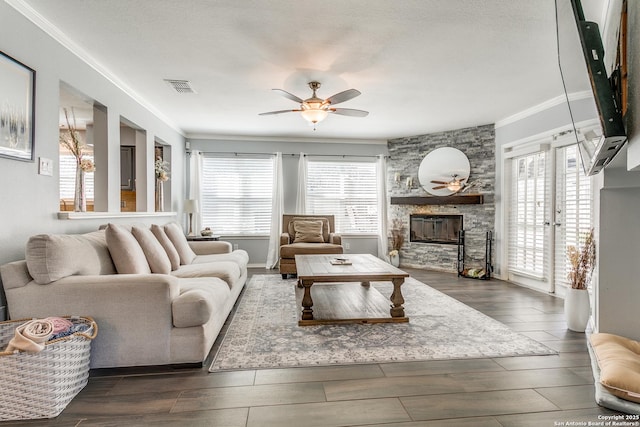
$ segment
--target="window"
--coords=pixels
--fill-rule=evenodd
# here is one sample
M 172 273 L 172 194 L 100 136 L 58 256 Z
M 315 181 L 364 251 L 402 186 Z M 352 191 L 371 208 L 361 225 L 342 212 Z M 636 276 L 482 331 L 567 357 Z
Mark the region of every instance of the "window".
M 203 157 L 202 184 L 202 225 L 213 229 L 215 233 L 226 235 L 268 235 L 270 231 L 273 185 L 273 159 L 269 157 Z
M 361 162 L 321 161 L 309 160 L 307 168 L 307 187 L 306 204 L 307 214 L 331 214 L 335 216 L 335 223 L 336 231 L 340 233 L 369 234 L 376 234 L 378 230 L 378 207 L 376 185 L 376 164 L 372 162 Z
M 545 218 L 547 206 L 546 199 L 546 152 L 540 152 L 514 158 L 512 162 L 512 180 L 510 221 L 509 270 L 524 273 L 542 278 L 545 273 L 544 263 L 546 250 L 545 243 Z

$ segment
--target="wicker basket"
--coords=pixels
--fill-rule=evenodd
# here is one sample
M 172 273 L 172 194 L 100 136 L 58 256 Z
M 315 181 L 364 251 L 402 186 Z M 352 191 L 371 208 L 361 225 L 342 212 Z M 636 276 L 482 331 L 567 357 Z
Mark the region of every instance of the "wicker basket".
M 88 382 L 90 357 L 90 343 L 97 336 L 98 327 L 94 320 L 87 317 L 65 317 L 75 324 L 82 323 L 89 325 L 89 329 L 83 333 L 77 332 L 71 335 L 47 342 L 44 350 L 38 353 L 16 352 L 0 352 L 0 420 L 11 420 L 45 418 L 53 418 L 60 414 L 71 400 L 81 391 Z M 4 322 L 0 322 L 0 350 L 5 348 L 13 336 L 16 328 L 30 319 L 23 319 Z

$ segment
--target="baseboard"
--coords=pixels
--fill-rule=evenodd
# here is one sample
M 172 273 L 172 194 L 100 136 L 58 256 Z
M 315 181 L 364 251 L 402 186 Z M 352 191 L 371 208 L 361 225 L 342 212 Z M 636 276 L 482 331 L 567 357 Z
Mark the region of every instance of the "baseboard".
M 265 263 L 256 264 L 256 263 L 251 264 L 251 263 L 246 266 L 249 268 L 264 268 L 266 270 L 270 270 L 265 267 Z

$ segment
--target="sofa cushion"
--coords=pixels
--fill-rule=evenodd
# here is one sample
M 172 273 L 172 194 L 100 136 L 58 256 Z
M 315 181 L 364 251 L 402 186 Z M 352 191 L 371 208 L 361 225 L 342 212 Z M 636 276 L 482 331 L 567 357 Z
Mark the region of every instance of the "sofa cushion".
M 297 221 L 292 221 L 295 234 L 293 243 L 324 243 L 323 230 L 323 223 L 319 220 L 295 220 Z
M 110 223 L 105 230 L 106 241 L 113 261 L 119 274 L 150 274 L 151 270 L 144 253 L 141 247 L 131 232 L 122 226 Z
M 196 255 L 190 247 L 181 227 L 177 223 L 174 222 L 165 224 L 164 229 L 168 237 L 176 249 L 179 255 L 181 265 L 188 265 L 192 263 L 196 256 Z
M 299 220 L 306 221 L 313 220 L 311 221 L 317 220 L 322 221 L 323 225 L 322 229 L 323 241 L 328 243 L 330 231 L 329 228 L 329 222 L 328 218 L 318 217 L 292 217 L 289 223 L 287 231 L 293 239 L 295 235 L 294 223 Z
M 73 275 L 92 275 L 115 274 L 116 270 L 109 253 L 104 230 L 77 235 L 65 234 L 60 235 L 50 234 L 43 234 L 30 237 L 26 246 L 26 257 L 27 267 L 32 278 L 39 284 L 47 284 L 65 277 Z
M 167 254 L 171 264 L 171 270 L 177 270 L 180 266 L 180 257 L 175 247 L 167 235 L 165 231 L 163 226 L 155 224 L 151 224 L 151 231 L 162 246 Z
M 131 231 L 143 251 L 152 273 L 163 274 L 169 274 L 171 271 L 171 263 L 167 254 L 163 247 L 149 228 L 134 226 Z
M 192 264 L 200 264 L 223 261 L 231 261 L 237 263 L 241 270 L 245 270 L 248 266 L 249 258 L 248 254 L 245 250 L 237 249 L 230 253 L 215 254 L 199 255 L 195 258 Z
M 180 295 L 172 301 L 172 306 L 173 326 L 181 328 L 205 325 L 212 317 L 214 312 L 220 312 L 224 310 L 224 306 L 230 296 L 230 290 L 226 283 L 220 279 L 216 278 L 193 278 L 189 279 L 179 279 L 180 285 Z
M 593 333 L 590 338 L 590 342 L 596 356 L 598 365 L 600 369 L 600 383 L 612 394 L 623 399 L 635 402 L 640 403 L 640 342 L 616 335 L 605 333 Z
M 280 258 L 295 258 L 295 255 L 333 254 L 343 254 L 343 246 L 327 243 L 294 243 L 292 244 L 280 246 Z
M 233 261 L 220 261 L 216 262 L 185 265 L 170 274 L 176 277 L 185 278 L 212 277 L 220 278 L 225 281 L 230 288 L 237 283 L 242 274 L 242 272 L 238 264 Z

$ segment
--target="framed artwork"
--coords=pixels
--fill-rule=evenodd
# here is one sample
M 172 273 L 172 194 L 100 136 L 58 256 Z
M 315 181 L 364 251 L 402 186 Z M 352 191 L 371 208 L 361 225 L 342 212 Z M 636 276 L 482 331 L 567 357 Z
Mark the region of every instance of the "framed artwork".
M 27 66 L 0 51 L 0 156 L 25 161 L 34 161 L 34 112 L 35 90 L 35 71 Z

